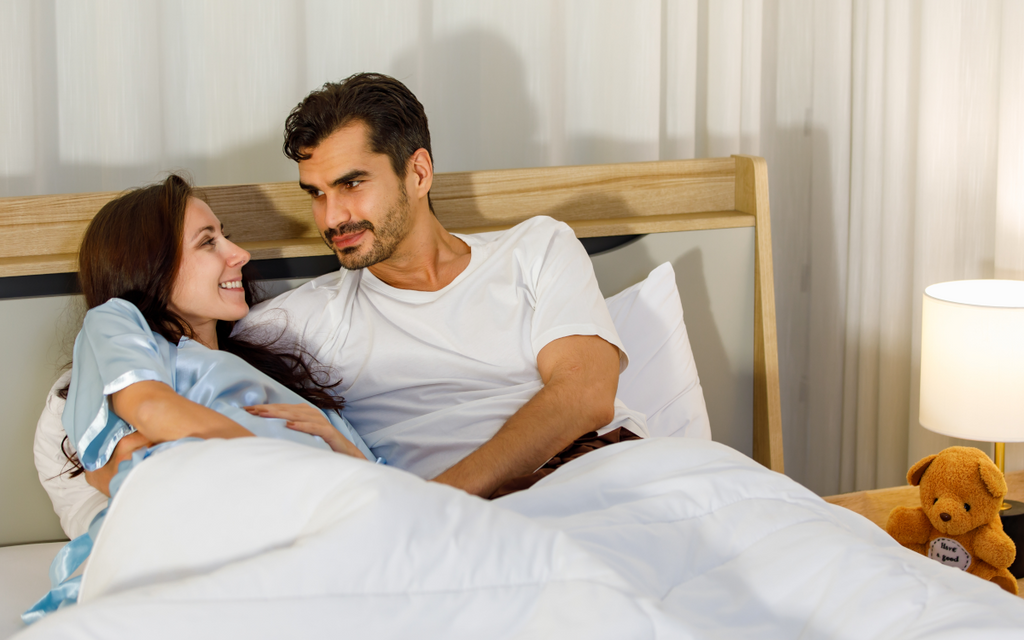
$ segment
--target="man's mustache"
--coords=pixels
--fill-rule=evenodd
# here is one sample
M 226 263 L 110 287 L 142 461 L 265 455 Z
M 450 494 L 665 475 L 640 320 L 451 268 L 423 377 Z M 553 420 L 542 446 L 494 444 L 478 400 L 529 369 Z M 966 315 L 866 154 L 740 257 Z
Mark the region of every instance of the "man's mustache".
M 333 238 L 337 236 L 343 236 L 364 231 L 374 231 L 375 227 L 370 221 L 362 221 L 345 224 L 334 228 L 329 228 L 324 231 L 324 240 L 328 245 L 332 245 Z

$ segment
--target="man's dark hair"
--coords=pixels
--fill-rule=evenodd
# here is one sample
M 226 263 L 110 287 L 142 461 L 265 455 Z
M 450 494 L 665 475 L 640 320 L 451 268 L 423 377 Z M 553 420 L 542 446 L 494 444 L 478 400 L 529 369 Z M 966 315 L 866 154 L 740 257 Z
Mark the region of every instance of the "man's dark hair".
M 422 105 L 411 91 L 401 82 L 391 77 L 376 73 L 357 73 L 337 83 L 325 83 L 321 89 L 312 92 L 291 111 L 285 123 L 285 139 L 283 147 L 285 155 L 296 162 L 309 159 L 312 155 L 307 151 L 316 147 L 337 130 L 356 121 L 363 122 L 367 128 L 371 152 L 388 155 L 393 169 L 399 178 L 405 178 L 408 159 L 421 147 L 432 156 L 427 118 Z

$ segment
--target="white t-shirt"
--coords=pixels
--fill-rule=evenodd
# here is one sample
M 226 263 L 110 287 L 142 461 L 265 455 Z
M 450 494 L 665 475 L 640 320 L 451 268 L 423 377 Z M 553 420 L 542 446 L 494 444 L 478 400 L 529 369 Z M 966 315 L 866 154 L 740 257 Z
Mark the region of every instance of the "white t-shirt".
M 535 217 L 506 231 L 458 236 L 472 248 L 469 266 L 446 287 L 434 292 L 396 289 L 382 282 L 365 269 L 330 273 L 253 308 L 241 326 L 261 331 L 273 327 L 273 336 L 284 324 L 287 334 L 343 379 L 336 391 L 346 399 L 344 414 L 376 454 L 386 457 L 388 463 L 428 479 L 440 474 L 490 439 L 509 418 L 542 388 L 536 355 L 547 343 L 571 335 L 596 335 L 620 349 L 620 369 L 625 369 L 627 358 L 597 284 L 589 257 L 568 226 L 547 217 Z M 599 433 L 623 426 L 640 436 L 648 436 L 644 417 L 616 400 L 616 418 Z

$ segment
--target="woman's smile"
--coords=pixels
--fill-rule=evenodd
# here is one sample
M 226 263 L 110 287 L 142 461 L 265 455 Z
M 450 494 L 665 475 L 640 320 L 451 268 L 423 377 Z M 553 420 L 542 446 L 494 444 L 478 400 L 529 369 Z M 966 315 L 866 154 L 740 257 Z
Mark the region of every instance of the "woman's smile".
M 232 242 L 223 233 L 221 224 L 207 204 L 196 198 L 190 198 L 185 213 L 181 257 L 168 308 L 190 324 L 195 338 L 210 348 L 217 348 L 216 321 L 237 321 L 248 313 L 241 269 L 249 260 L 249 253 Z

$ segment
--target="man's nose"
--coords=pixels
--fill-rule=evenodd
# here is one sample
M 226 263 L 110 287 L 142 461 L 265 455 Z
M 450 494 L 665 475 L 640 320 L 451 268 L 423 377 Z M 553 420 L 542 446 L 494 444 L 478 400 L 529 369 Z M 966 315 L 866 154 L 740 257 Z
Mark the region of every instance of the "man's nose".
M 325 194 L 325 203 L 324 220 L 326 228 L 335 228 L 348 222 L 352 219 L 351 211 L 345 199 L 331 194 Z

